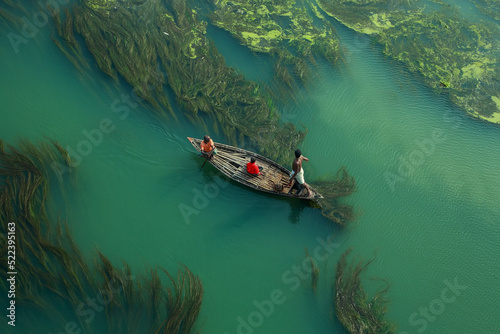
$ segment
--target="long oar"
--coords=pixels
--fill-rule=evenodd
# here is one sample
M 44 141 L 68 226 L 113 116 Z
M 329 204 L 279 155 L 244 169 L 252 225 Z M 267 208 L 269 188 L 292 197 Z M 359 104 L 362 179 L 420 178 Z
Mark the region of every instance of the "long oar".
M 205 164 L 209 159 L 210 158 L 208 158 L 204 155 L 202 154 L 203 157 L 205 157 L 205 161 L 202 165 L 201 168 L 203 168 Z M 212 158 L 213 151 L 216 149 L 214 148 L 213 150 L 208 153 L 210 154 L 209 157 Z
M 202 169 L 206 163 L 208 160 L 209 159 L 205 157 L 205 160 L 201 167 Z

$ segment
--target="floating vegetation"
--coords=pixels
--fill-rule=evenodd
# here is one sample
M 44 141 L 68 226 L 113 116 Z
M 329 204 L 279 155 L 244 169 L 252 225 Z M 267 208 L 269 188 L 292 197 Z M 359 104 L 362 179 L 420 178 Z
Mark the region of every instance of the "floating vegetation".
M 0 0 L 0 22 L 5 22 L 14 25 L 20 26 L 23 22 L 21 15 L 26 15 L 27 13 L 25 8 L 18 2 L 10 0 Z
M 315 295 L 316 295 L 317 288 L 317 284 L 319 279 L 319 269 L 316 264 L 316 263 L 310 255 L 307 249 L 308 248 L 305 248 L 306 256 L 306 258 L 308 258 L 310 262 L 311 268 L 311 277 L 312 289 Z
M 395 333 L 395 326 L 385 319 L 387 300 L 385 296 L 389 288 L 389 286 L 382 290 L 377 291 L 373 297 L 369 299 L 364 290 L 361 281 L 361 275 L 365 270 L 373 261 L 373 259 L 364 263 L 362 261 L 348 265 L 347 258 L 352 251 L 352 247 L 343 253 L 336 266 L 336 271 L 334 288 L 335 294 L 334 299 L 335 311 L 338 319 L 349 333 L 370 333 L 374 334 Z
M 479 10 L 484 14 L 498 21 L 500 21 L 500 1 L 496 0 L 472 0 L 472 1 Z
M 310 11 L 303 2 L 289 1 L 263 0 L 241 1 L 214 0 L 215 9 L 211 16 L 212 24 L 229 32 L 244 45 L 254 52 L 268 53 L 277 57 L 275 64 L 276 78 L 291 90 L 294 85 L 294 77 L 303 83 L 307 80 L 309 75 L 306 60 L 315 65 L 317 56 L 325 59 L 331 63 L 335 63 L 340 54 L 339 41 L 335 30 L 319 11 L 315 5 L 310 4 Z
M 349 175 L 346 168 L 342 167 L 337 172 L 335 180 L 322 180 L 311 183 L 311 184 L 318 192 L 322 194 L 324 198 L 317 201 L 318 204 L 321 209 L 322 215 L 340 225 L 345 225 L 346 223 L 355 219 L 354 208 L 350 205 L 346 205 L 341 203 L 340 199 L 344 197 L 348 196 L 356 190 L 356 186 L 354 178 Z
M 403 3 L 393 7 L 389 6 L 383 1 L 361 1 L 357 2 L 318 0 L 319 6 L 328 14 L 356 31 L 374 36 L 379 43 L 383 45 L 385 54 L 404 63 L 409 70 L 422 76 L 427 84 L 439 92 L 447 92 L 453 102 L 472 115 L 491 122 L 500 123 L 500 70 L 497 61 L 500 55 L 500 30 L 494 24 L 480 23 L 472 23 L 459 17 L 458 12 L 447 5 L 440 11 L 425 11 L 412 6 L 411 2 Z
M 388 12 L 395 12 L 416 1 L 413 0 L 389 2 L 385 0 L 356 0 L 352 1 L 344 0 L 316 0 L 318 7 L 322 9 L 325 13 L 334 18 L 348 27 L 358 32 L 370 34 L 389 27 L 393 24 L 387 20 Z
M 203 296 L 202 282 L 184 266 L 175 278 L 164 270 L 152 269 L 148 275 L 134 277 L 127 263 L 119 270 L 100 252 L 95 260 L 95 270 L 90 268 L 74 242 L 65 222 L 52 223 L 46 210 L 49 200 L 49 182 L 55 172 L 54 163 L 70 166 L 67 154 L 58 143 L 43 143 L 37 146 L 27 142 L 21 143 L 20 148 L 6 146 L 0 139 L 0 228 L 1 262 L 0 285 L 3 291 L 7 291 L 8 271 L 16 271 L 15 304 L 17 308 L 17 330 L 28 333 L 43 332 L 46 328 L 35 321 L 26 321 L 31 317 L 45 317 L 53 328 L 59 326 L 64 330 L 71 328 L 76 332 L 81 332 L 138 333 L 191 333 L 200 310 Z M 8 222 L 15 224 L 15 267 L 7 268 L 7 244 Z M 169 286 L 161 285 L 160 272 L 171 282 Z M 1 296 L 0 300 L 5 301 L 6 294 Z
M 199 20 L 197 12 L 187 7 L 185 1 L 162 1 L 158 0 L 129 2 L 96 0 L 83 0 L 64 13 L 64 20 L 60 16 L 54 17 L 60 47 L 73 63 L 82 63 L 81 48 L 74 34 L 82 36 L 86 46 L 102 71 L 117 80 L 121 75 L 134 89 L 135 94 L 150 104 L 157 115 L 176 117 L 171 105 L 173 95 L 188 119 L 203 126 L 206 132 L 210 132 L 206 123 L 210 124 L 216 134 L 222 133 L 231 145 L 246 143 L 259 148 L 261 153 L 277 161 L 292 161 L 293 150 L 303 139 L 306 133 L 296 130 L 291 123 L 281 124 L 269 93 L 253 82 L 246 80 L 242 75 L 226 65 L 224 59 L 205 35 L 207 23 Z

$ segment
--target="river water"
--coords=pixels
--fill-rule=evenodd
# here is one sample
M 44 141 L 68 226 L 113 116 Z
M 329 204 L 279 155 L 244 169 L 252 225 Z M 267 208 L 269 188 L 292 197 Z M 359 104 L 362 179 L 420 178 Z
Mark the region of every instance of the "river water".
M 430 90 L 399 64 L 383 56 L 381 49 L 368 38 L 335 24 L 348 53 L 347 61 L 335 68 L 319 62 L 312 84 L 296 93 L 296 103 L 279 107 L 285 119 L 310 130 L 301 148 L 308 161 L 304 165 L 306 181 L 333 174 L 344 165 L 357 181 L 357 192 L 345 199 L 359 213 L 356 221 L 344 229 L 331 225 L 318 211 L 295 201 L 263 195 L 223 179 L 211 165 L 202 166 L 186 136 L 202 137 L 205 130 L 180 116 L 178 121 L 158 121 L 147 108 L 123 103 L 122 96 L 131 96 L 131 87 L 113 82 L 93 66 L 85 77 L 79 73 L 50 40 L 52 26 L 45 26 L 15 53 L 6 35 L 21 29 L 2 24 L 0 32 L 0 89 L 2 100 L 0 111 L 0 138 L 14 145 L 22 138 L 36 141 L 52 137 L 76 153 L 78 178 L 67 212 L 69 225 L 77 243 L 90 262 L 96 248 L 119 267 L 123 259 L 138 273 L 157 265 L 175 273 L 181 262 L 202 279 L 205 293 L 198 324 L 204 333 L 344 333 L 340 324 L 333 319 L 332 285 L 336 261 L 351 246 L 358 259 L 376 258 L 365 274 L 363 284 L 370 295 L 383 285 L 377 277 L 391 283 L 387 317 L 398 326 L 397 333 L 498 333 L 500 302 L 500 168 L 500 127 L 467 117 L 445 97 Z M 247 51 L 226 33 L 210 27 L 209 34 L 228 62 L 252 80 L 269 81 L 273 74 L 270 58 Z M 316 297 L 312 292 L 310 278 L 302 279 L 305 248 L 319 261 L 320 276 Z M 89 146 L 84 144 L 103 121 L 111 130 Z M 181 208 L 193 208 L 186 214 Z M 215 141 L 225 141 L 214 134 Z

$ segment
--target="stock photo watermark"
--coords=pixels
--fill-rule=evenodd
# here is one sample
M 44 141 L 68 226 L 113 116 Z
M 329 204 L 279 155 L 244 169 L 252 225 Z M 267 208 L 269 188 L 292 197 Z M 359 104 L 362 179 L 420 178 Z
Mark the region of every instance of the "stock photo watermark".
M 66 149 L 70 156 L 71 160 L 68 166 L 56 161 L 52 162 L 51 166 L 61 183 L 63 181 L 62 177 L 65 173 L 69 172 L 74 168 L 80 165 L 83 160 L 83 158 L 91 154 L 94 148 L 101 145 L 106 135 L 111 133 L 117 128 L 110 118 L 103 118 L 93 130 L 82 129 L 81 134 L 86 138 L 79 141 L 74 148 L 72 146 L 68 145 Z M 115 99 L 111 104 L 110 108 L 113 113 L 117 115 L 120 120 L 125 120 L 128 116 L 131 110 L 137 108 L 138 104 L 133 102 L 130 95 L 122 94 L 120 98 Z
M 415 140 L 414 143 L 416 148 L 406 155 L 399 155 L 398 160 L 399 162 L 395 171 L 388 171 L 384 172 L 384 177 L 389 187 L 392 191 L 396 191 L 396 183 L 405 181 L 409 178 L 411 178 L 416 169 L 424 164 L 428 158 L 434 154 L 437 146 L 445 141 L 447 137 L 442 129 L 434 129 L 429 137 Z
M 8 289 L 7 296 L 9 300 L 7 311 L 7 318 L 11 321 L 8 321 L 8 325 L 15 326 L 16 318 L 16 277 L 17 273 L 16 268 L 16 224 L 13 222 L 9 222 L 8 225 L 7 246 L 7 274 L 10 276 L 7 279 L 8 285 Z
M 107 286 L 110 287 L 109 291 L 99 291 L 94 298 L 88 297 L 76 306 L 76 314 L 87 324 L 91 323 L 96 318 L 96 314 L 105 311 L 105 307 L 111 303 L 115 297 L 115 296 L 123 292 L 123 284 L 120 284 L 117 288 L 115 285 L 116 279 L 114 278 L 109 280 Z M 53 333 L 52 331 L 47 334 L 75 334 L 82 333 L 83 330 L 76 321 L 68 321 L 64 326 L 62 331 Z M 115 275 L 121 277 L 126 281 L 130 281 L 135 279 L 135 276 L 127 277 L 129 276 L 117 274 Z
M 414 172 L 426 162 L 430 157 L 434 155 L 439 145 L 443 144 L 448 138 L 446 131 L 440 128 L 434 128 L 427 138 L 421 138 L 413 141 L 415 148 L 408 154 L 400 154 L 397 158 L 397 166 L 392 170 L 388 170 L 384 172 L 383 176 L 389 188 L 394 192 L 398 183 L 402 183 L 411 178 Z M 445 123 L 451 123 L 450 128 L 457 129 L 461 127 L 463 118 L 457 115 L 452 111 L 447 111 L 442 117 Z
M 288 286 L 289 292 L 295 292 L 303 283 L 307 279 L 311 276 L 313 269 L 313 263 L 317 267 L 319 262 L 325 262 L 333 252 L 340 247 L 340 243 L 331 242 L 332 234 L 325 240 L 320 237 L 317 238 L 318 244 L 314 249 L 312 253 L 312 257 L 305 257 L 299 265 L 294 264 L 281 275 L 281 279 L 282 283 Z M 245 317 L 239 316 L 236 319 L 236 334 L 253 334 L 254 330 L 262 326 L 267 318 L 276 312 L 277 306 L 281 305 L 287 301 L 287 292 L 277 288 L 268 293 L 269 297 L 259 301 L 255 299 L 252 303 L 254 310 Z M 223 334 L 230 334 L 228 331 Z
M 53 18 L 54 16 L 59 15 L 60 9 L 60 5 L 65 5 L 69 3 L 69 0 L 49 0 L 44 3 L 42 1 L 38 1 L 37 3 L 41 9 L 33 14 L 31 18 L 25 16 L 22 18 L 23 24 L 21 30 L 21 34 L 18 34 L 11 31 L 7 35 L 13 49 L 16 54 L 20 52 L 19 48 L 21 44 L 26 44 L 37 36 L 41 29 L 45 27 L 49 22 L 49 18 Z
M 220 194 L 220 190 L 228 185 L 229 181 L 217 175 L 212 174 L 212 182 L 206 184 L 201 188 L 196 187 L 192 188 L 193 197 L 191 203 L 187 204 L 185 203 L 181 203 L 177 206 L 184 219 L 186 225 L 189 225 L 191 222 L 191 216 L 198 216 L 201 212 L 203 210 L 209 206 L 210 200 L 216 198 Z
M 366 49 L 370 42 L 370 37 L 367 35 L 359 33 L 356 32 L 346 51 L 346 62 L 351 64 L 352 58 L 355 54 L 359 54 L 363 49 Z
M 281 114 L 281 121 L 285 123 L 289 122 L 293 122 L 297 117 L 297 115 L 295 112 L 288 109 Z
M 439 316 L 445 312 L 447 305 L 454 303 L 457 299 L 468 286 L 466 285 L 459 284 L 457 276 L 452 282 L 446 280 L 443 282 L 445 286 L 441 291 L 439 298 L 434 299 L 427 305 L 419 307 L 418 311 L 413 312 L 408 318 L 409 324 L 413 327 L 417 327 L 416 329 L 417 333 L 422 333 L 427 329 L 429 324 L 437 320 Z M 398 334 L 412 334 L 409 332 L 403 331 Z

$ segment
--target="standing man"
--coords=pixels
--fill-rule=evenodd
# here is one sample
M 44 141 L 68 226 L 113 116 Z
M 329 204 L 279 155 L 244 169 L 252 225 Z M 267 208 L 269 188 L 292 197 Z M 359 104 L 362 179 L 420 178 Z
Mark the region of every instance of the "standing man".
M 293 161 L 292 168 L 292 172 L 290 176 L 290 181 L 288 185 L 289 186 L 291 185 L 294 179 L 302 186 L 306 188 L 308 193 L 306 197 L 311 197 L 312 193 L 308 184 L 306 182 L 305 184 L 304 176 L 304 172 L 302 167 L 302 163 L 305 159 L 305 161 L 309 161 L 309 159 L 303 156 L 302 156 L 301 152 L 298 148 L 295 152 L 296 159 Z

